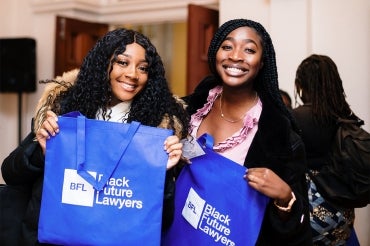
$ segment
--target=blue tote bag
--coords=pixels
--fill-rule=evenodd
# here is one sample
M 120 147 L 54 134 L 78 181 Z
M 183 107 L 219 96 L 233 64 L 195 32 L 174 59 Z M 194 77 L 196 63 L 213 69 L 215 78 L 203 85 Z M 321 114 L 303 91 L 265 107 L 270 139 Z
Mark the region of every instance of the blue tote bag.
M 81 115 L 77 116 L 73 113 L 58 118 L 60 133 L 47 141 L 45 168 L 43 189 L 38 231 L 39 242 L 67 245 L 160 245 L 164 182 L 168 156 L 162 147 L 166 138 L 173 133 L 169 130 L 145 126 L 137 122 L 127 124 L 87 119 Z
M 265 211 L 269 198 L 263 195 L 249 186 L 242 176 L 245 174 L 246 168 L 220 155 L 213 151 L 213 140 L 212 136 L 205 134 L 198 139 L 198 142 L 202 147 L 206 154 L 190 159 L 191 163 L 183 168 L 176 182 L 175 205 L 175 211 L 173 224 L 163 237 L 163 246 L 223 245 L 236 246 L 234 245 L 250 246 L 255 245 L 261 226 Z

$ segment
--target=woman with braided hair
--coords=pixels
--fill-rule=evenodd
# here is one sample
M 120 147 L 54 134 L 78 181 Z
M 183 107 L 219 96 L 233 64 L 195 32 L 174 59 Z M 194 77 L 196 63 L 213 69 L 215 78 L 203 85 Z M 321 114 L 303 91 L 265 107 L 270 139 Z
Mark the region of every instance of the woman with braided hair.
M 358 118 L 352 111 L 346 100 L 346 97 L 340 76 L 336 65 L 330 57 L 324 55 L 312 54 L 303 60 L 297 68 L 295 81 L 296 101 L 298 95 L 303 104 L 294 109 L 293 113 L 299 126 L 302 130 L 302 139 L 305 144 L 307 156 L 307 164 L 310 171 L 311 175 L 317 174 L 323 167 L 329 163 L 329 155 L 338 127 L 336 120 L 339 117 L 343 119 L 355 119 L 361 126 L 364 122 Z M 327 202 L 322 196 L 318 194 L 316 186 L 311 180 L 310 176 L 306 175 L 310 185 L 309 194 L 312 232 L 315 245 L 345 245 L 352 231 L 355 217 L 354 208 L 345 209 Z
M 164 144 L 164 148 L 168 154 L 167 170 L 165 184 L 162 226 L 164 230 L 172 222 L 173 208 L 174 174 L 173 168 L 180 160 L 182 153 L 182 144 L 178 140 L 188 135 L 189 117 L 185 111 L 183 103 L 172 95 L 168 86 L 162 61 L 154 46 L 147 37 L 140 33 L 129 29 L 117 29 L 109 32 L 99 40 L 85 58 L 79 70 L 71 71 L 49 82 L 36 109 L 36 113 L 33 130 L 25 139 L 4 161 L 1 170 L 6 183 L 12 185 L 22 185 L 31 189 L 29 202 L 22 223 L 19 227 L 19 235 L 14 236 L 14 245 L 37 245 L 38 218 L 40 210 L 45 159 L 46 139 L 58 134 L 59 130 L 56 116 L 73 111 L 79 111 L 88 118 L 125 123 L 136 121 L 148 126 L 165 128 L 174 130 L 175 135 L 167 138 Z M 100 139 L 106 142 L 109 149 L 109 139 Z
M 305 173 L 306 167 L 304 146 L 299 135 L 297 126 L 290 112 L 284 104 L 280 95 L 274 47 L 269 35 L 261 24 L 248 19 L 235 19 L 226 22 L 218 29 L 211 42 L 208 52 L 208 62 L 212 74 L 199 83 L 193 94 L 183 98 L 188 105 L 187 110 L 192 115 L 190 125 L 192 137 L 198 138 L 205 133 L 212 135 L 214 139 L 213 149 L 220 154 L 248 168 L 244 177 L 245 183 L 270 198 L 270 202 L 267 206 L 261 228 L 256 245 L 312 245 L 312 239 L 309 221 L 307 190 L 305 179 Z

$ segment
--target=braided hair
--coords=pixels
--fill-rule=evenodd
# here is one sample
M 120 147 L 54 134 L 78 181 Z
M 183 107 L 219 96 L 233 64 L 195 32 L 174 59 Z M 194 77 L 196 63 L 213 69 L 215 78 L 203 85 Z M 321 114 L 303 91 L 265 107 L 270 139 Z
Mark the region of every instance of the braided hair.
M 297 69 L 296 74 L 295 83 L 296 91 L 303 93 L 301 97 L 303 103 L 311 103 L 313 116 L 315 121 L 321 124 L 329 124 L 334 119 L 338 117 L 347 118 L 351 115 L 351 109 L 345 98 L 346 97 L 340 76 L 336 65 L 330 57 L 323 55 L 312 54 L 301 62 Z
M 222 25 L 219 28 L 211 41 L 208 51 L 208 61 L 210 70 L 217 80 L 219 84 L 223 83 L 217 72 L 216 67 L 216 55 L 222 43 L 230 32 L 240 27 L 249 27 L 254 29 L 260 37 L 261 39 L 263 49 L 262 60 L 264 65 L 258 74 L 254 83 L 254 87 L 262 101 L 268 101 L 280 110 L 283 114 L 287 116 L 295 130 L 299 131 L 295 121 L 289 110 L 288 110 L 283 101 L 280 92 L 278 82 L 278 77 L 274 47 L 270 36 L 263 26 L 259 23 L 248 19 L 234 19 L 226 22 Z
M 174 115 L 182 126 L 182 137 L 187 136 L 187 129 L 189 122 L 189 117 L 185 112 L 183 105 L 179 104 L 170 91 L 165 75 L 164 65 L 155 47 L 145 35 L 136 31 L 130 29 L 120 28 L 109 32 L 99 40 L 93 48 L 89 51 L 82 64 L 74 85 L 66 91 L 60 94 L 54 102 L 54 111 L 59 114 L 63 114 L 72 111 L 79 111 L 88 118 L 95 118 L 99 109 L 101 109 L 104 118 L 109 118 L 111 112 L 109 108 L 113 98 L 110 80 L 110 73 L 113 68 L 113 63 L 116 62 L 117 56 L 126 50 L 126 46 L 133 43 L 137 43 L 145 49 L 145 57 L 148 64 L 148 81 L 144 88 L 132 101 L 130 111 L 128 115 L 127 122 L 137 121 L 143 124 L 155 127 L 159 125 L 165 116 L 169 117 L 170 128 L 174 129 L 174 121 L 173 117 Z

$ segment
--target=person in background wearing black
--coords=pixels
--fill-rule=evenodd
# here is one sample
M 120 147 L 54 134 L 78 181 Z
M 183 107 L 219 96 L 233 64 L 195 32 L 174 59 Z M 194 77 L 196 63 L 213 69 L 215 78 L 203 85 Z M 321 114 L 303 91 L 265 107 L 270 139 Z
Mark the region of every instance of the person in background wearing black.
M 329 153 L 337 128 L 336 119 L 339 117 L 346 119 L 350 118 L 360 120 L 352 111 L 345 98 L 346 98 L 341 79 L 336 65 L 330 57 L 324 55 L 312 54 L 301 62 L 296 71 L 295 86 L 296 96 L 304 103 L 293 110 L 293 114 L 302 132 L 302 137 L 306 151 L 308 168 L 313 175 L 328 163 Z M 325 201 L 322 196 L 317 193 L 316 187 L 310 180 L 310 176 L 307 175 L 308 182 L 311 186 L 309 192 L 311 223 L 314 245 L 345 245 L 352 231 L 355 217 L 354 209 L 349 209 L 339 208 Z
M 286 91 L 279 89 L 281 90 L 279 90 L 282 97 L 282 99 L 284 103 L 288 108 L 288 109 L 292 110 L 292 101 L 290 96 Z

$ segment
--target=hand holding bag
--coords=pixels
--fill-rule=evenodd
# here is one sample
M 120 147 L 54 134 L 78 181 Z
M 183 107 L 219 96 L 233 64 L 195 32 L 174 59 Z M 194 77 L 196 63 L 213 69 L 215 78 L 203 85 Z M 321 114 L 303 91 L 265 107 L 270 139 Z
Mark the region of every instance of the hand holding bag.
M 169 130 L 145 126 L 137 122 L 127 124 L 87 119 L 83 116 L 71 117 L 59 117 L 60 134 L 47 141 L 44 183 L 39 223 L 38 236 L 40 242 L 67 245 L 159 245 L 160 241 L 164 183 L 166 167 L 168 157 L 163 148 L 163 144 L 166 138 L 173 133 Z
M 173 224 L 166 233 L 163 240 L 163 245 L 167 246 L 212 245 L 255 245 L 263 219 L 265 211 L 269 198 L 250 187 L 247 182 L 243 177 L 245 173 L 246 168 L 220 155 L 213 151 L 213 140 L 212 136 L 205 134 L 197 140 L 202 147 L 206 154 L 190 159 L 191 164 L 184 166 L 176 182 L 175 205 L 175 211 Z

